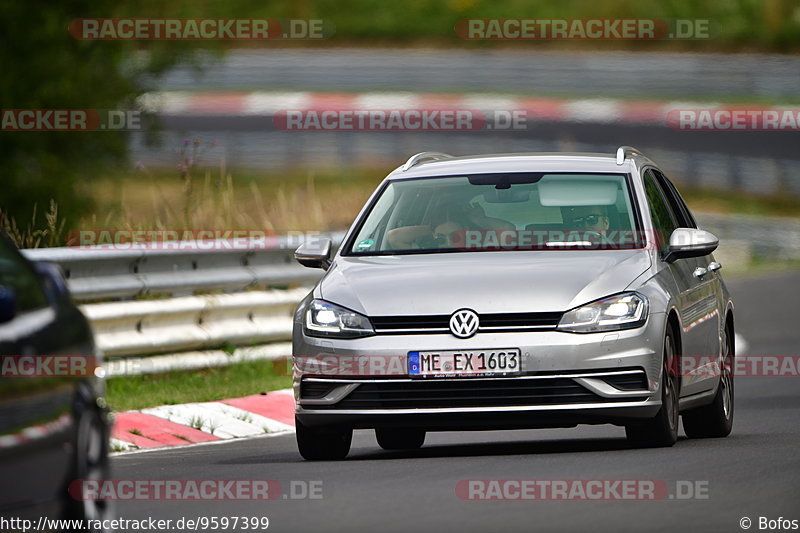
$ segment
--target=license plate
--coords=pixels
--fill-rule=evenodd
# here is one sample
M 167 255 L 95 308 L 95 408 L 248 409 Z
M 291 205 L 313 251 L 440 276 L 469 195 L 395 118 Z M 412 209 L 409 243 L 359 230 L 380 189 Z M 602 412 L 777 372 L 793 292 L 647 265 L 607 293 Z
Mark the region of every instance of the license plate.
M 411 377 L 473 377 L 518 375 L 521 371 L 521 355 L 519 349 L 514 348 L 510 349 L 466 350 L 408 352 L 408 372 Z

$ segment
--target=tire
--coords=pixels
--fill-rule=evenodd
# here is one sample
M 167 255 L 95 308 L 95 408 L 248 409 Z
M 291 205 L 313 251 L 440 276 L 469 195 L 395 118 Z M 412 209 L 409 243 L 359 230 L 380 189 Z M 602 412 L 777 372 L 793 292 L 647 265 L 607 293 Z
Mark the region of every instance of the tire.
M 651 419 L 626 426 L 626 435 L 630 444 L 636 447 L 671 447 L 676 443 L 678 434 L 679 416 L 679 379 L 676 370 L 674 334 L 670 328 L 665 335 L 663 352 L 661 397 L 662 405 L 657 414 Z
M 77 429 L 75 460 L 72 480 L 102 480 L 109 479 L 110 475 L 108 456 L 108 446 L 109 438 L 108 425 L 104 420 L 104 414 L 99 412 L 95 408 L 86 407 L 78 418 Z M 78 491 L 77 498 L 68 492 L 66 508 L 67 518 L 80 520 L 84 524 L 87 520 L 102 521 L 115 517 L 113 502 L 102 500 L 81 500 Z M 103 529 L 85 530 L 98 533 L 108 531 Z
M 720 438 L 728 436 L 732 430 L 734 411 L 734 382 L 732 373 L 734 352 L 733 333 L 726 327 L 723 336 L 723 366 L 719 384 L 713 402 L 708 405 L 682 414 L 684 430 L 687 436 L 691 438 Z
M 319 427 L 310 427 L 304 425 L 295 417 L 297 445 L 300 453 L 303 458 L 310 461 L 327 460 L 342 460 L 348 455 L 351 445 L 353 430 L 349 428 Z
M 426 433 L 424 430 L 410 429 L 386 428 L 377 428 L 375 431 L 378 444 L 385 450 L 400 450 L 417 449 L 421 448 L 425 441 Z

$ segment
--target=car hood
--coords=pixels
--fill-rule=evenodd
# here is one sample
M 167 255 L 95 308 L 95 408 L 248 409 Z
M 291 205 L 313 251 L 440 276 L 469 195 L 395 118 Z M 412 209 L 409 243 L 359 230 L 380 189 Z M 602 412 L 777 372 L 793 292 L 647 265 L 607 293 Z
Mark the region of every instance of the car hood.
M 479 313 L 564 311 L 591 301 L 623 290 L 650 266 L 649 254 L 641 250 L 591 251 L 568 250 L 564 251 L 487 252 L 361 257 L 339 257 L 318 286 L 316 296 L 370 316 L 450 314 L 461 308 L 470 308 Z

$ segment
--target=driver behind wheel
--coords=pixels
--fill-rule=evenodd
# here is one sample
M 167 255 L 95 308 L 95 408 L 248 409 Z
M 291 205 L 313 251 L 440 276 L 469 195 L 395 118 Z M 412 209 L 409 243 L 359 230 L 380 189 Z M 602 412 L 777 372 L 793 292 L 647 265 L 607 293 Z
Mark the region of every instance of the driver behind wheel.
M 606 233 L 609 227 L 610 223 L 609 215 L 605 206 L 580 206 L 567 209 L 567 218 L 569 230 L 578 231 L 594 232 L 601 235 Z

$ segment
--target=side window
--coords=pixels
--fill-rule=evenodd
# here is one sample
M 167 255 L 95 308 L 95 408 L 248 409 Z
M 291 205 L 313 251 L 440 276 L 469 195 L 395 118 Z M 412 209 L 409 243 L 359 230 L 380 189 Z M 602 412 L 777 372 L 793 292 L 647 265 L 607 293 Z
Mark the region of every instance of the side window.
M 663 190 L 670 205 L 677 218 L 678 223 L 680 227 L 696 228 L 697 225 L 692 215 L 676 188 L 666 177 L 663 173 L 656 171 L 654 173 L 662 190 Z
M 0 237 L 0 285 L 12 288 L 15 292 L 17 312 L 24 312 L 46 307 L 48 303 L 47 298 L 41 286 L 37 275 L 31 267 L 5 238 Z
M 645 173 L 644 178 L 644 186 L 647 199 L 652 218 L 654 228 L 657 234 L 656 236 L 659 249 L 663 250 L 668 246 L 670 234 L 678 227 L 676 218 L 665 199 L 663 194 L 654 177 L 653 171 L 648 169 Z

